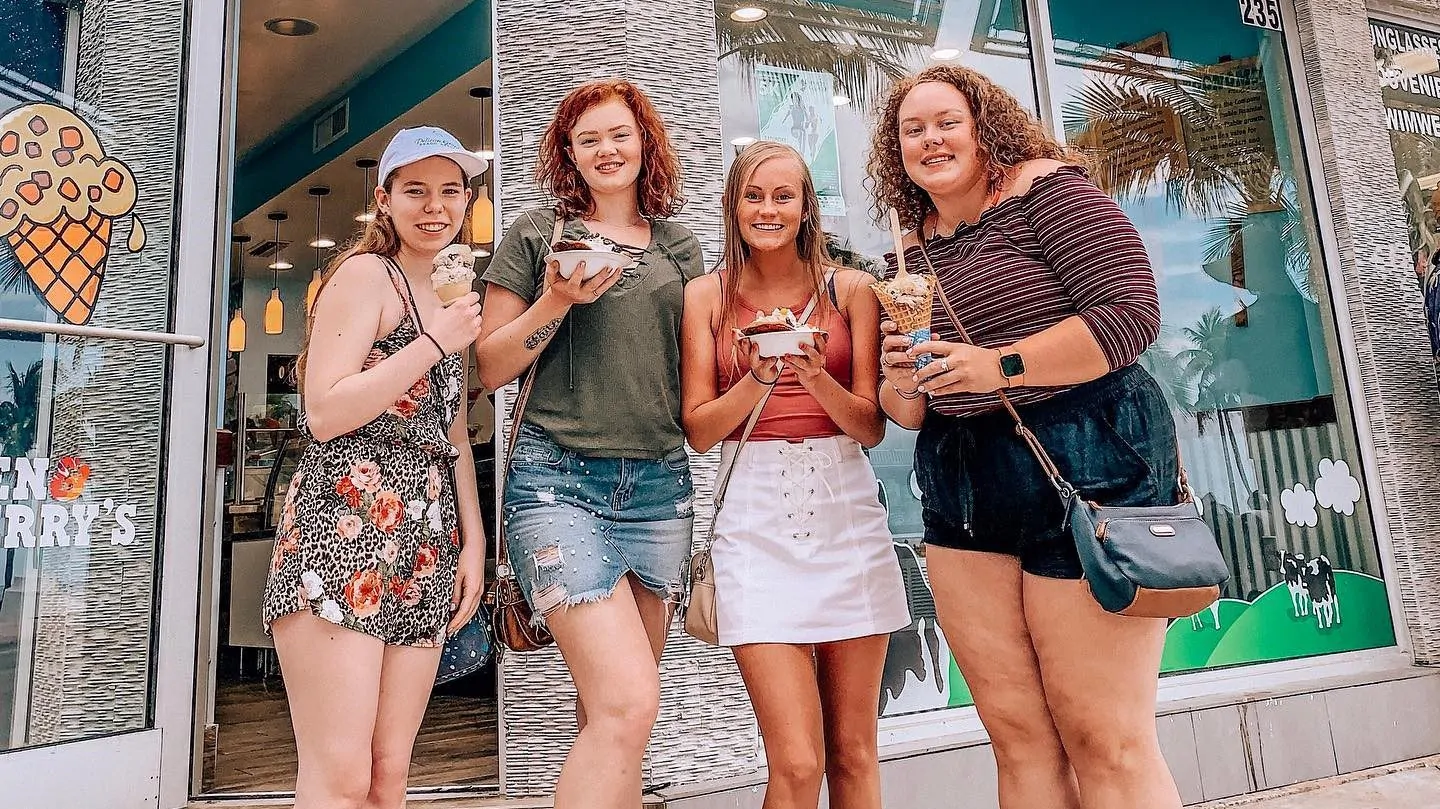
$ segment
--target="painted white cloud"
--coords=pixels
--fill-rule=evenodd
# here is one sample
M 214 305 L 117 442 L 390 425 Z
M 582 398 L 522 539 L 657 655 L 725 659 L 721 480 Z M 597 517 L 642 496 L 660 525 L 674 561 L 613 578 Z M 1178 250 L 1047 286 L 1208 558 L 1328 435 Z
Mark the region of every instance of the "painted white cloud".
M 1351 473 L 1346 460 L 1332 460 L 1327 458 L 1322 460 L 1318 466 L 1319 476 L 1315 484 L 1315 497 L 1320 506 L 1348 516 L 1353 514 L 1361 493 L 1360 483 Z
M 1287 522 L 1293 525 L 1311 527 L 1318 525 L 1318 513 L 1316 507 L 1317 499 L 1315 493 L 1307 489 L 1303 483 L 1297 483 L 1294 487 L 1286 489 L 1281 493 L 1281 502 Z

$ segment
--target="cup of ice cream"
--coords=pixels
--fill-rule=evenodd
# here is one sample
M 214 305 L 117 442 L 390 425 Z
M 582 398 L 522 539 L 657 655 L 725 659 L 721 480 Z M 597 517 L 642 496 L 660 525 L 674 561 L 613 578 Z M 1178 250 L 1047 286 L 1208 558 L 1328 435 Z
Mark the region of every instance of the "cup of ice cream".
M 747 325 L 735 330 L 737 338 L 755 343 L 761 357 L 771 358 L 803 354 L 802 346 L 814 344 L 816 334 L 824 335 L 824 331 L 799 322 L 789 308 L 776 308 L 769 313 L 757 312 L 755 319 Z
M 604 271 L 614 268 L 628 266 L 631 262 L 630 257 L 598 239 L 589 240 L 563 240 L 554 244 L 546 258 L 547 262 L 553 260 L 559 264 L 558 273 L 563 280 L 571 278 L 579 264 L 585 263 L 582 280 L 587 280 Z

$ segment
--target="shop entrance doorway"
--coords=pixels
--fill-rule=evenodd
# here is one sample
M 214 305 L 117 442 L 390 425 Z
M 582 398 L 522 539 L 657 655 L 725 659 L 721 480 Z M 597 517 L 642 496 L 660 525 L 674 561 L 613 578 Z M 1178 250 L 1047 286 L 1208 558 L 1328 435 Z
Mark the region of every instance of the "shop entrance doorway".
M 233 142 L 229 195 L 228 349 L 219 429 L 221 456 L 217 490 L 223 492 L 212 548 L 211 669 L 199 712 L 202 742 L 195 776 L 202 795 L 281 794 L 293 791 L 296 757 L 285 692 L 272 642 L 261 626 L 261 601 L 287 488 L 306 440 L 297 428 L 301 405 L 292 372 L 306 332 L 306 312 L 322 269 L 359 234 L 372 212 L 376 165 L 386 143 L 399 127 L 441 125 L 478 152 L 491 149 L 490 3 L 459 0 L 415 0 L 401 4 L 376 0 L 304 5 L 304 19 L 291 16 L 297 7 L 277 0 L 242 0 L 234 19 Z M 498 730 L 494 671 L 486 670 L 436 689 L 417 741 L 410 782 L 417 791 L 493 792 L 498 784 Z M 488 533 L 493 534 L 493 405 L 472 381 L 471 433 Z M 466 231 L 482 271 L 493 235 L 473 226 Z M 486 176 L 475 184 L 478 219 L 494 222 Z

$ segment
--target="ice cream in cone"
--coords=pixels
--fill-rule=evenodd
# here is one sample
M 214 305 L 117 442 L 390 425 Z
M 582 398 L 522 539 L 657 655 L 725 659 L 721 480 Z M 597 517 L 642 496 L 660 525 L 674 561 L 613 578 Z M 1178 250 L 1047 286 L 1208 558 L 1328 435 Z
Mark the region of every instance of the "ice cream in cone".
M 27 276 L 53 312 L 69 324 L 84 325 L 93 315 L 103 281 L 113 221 L 132 212 L 137 199 L 135 176 L 123 162 L 106 156 L 95 131 L 72 111 L 50 104 L 33 104 L 20 107 L 0 118 L 0 237 L 4 237 Z M 133 253 L 144 247 L 143 229 L 136 220 L 128 246 Z
M 475 274 L 473 270 L 474 258 L 471 250 L 464 245 L 456 244 L 445 248 L 438 253 L 433 261 L 432 282 L 433 288 L 443 304 L 448 304 L 472 291 Z
M 876 282 L 871 286 L 887 316 L 896 324 L 901 333 L 910 337 L 912 345 L 931 339 L 931 324 L 932 306 L 936 280 L 934 276 L 926 274 L 904 273 L 885 281 Z M 929 354 L 916 357 L 916 367 L 921 368 L 930 361 Z

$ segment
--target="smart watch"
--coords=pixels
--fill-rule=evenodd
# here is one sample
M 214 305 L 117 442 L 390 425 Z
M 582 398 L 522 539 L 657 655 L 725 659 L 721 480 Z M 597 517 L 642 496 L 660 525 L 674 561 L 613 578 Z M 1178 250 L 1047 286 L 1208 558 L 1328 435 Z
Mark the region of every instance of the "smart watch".
M 1011 387 L 1024 384 L 1025 363 L 1023 357 L 1018 353 L 1006 353 L 1001 349 L 999 361 L 1000 372 L 1007 382 L 1007 387 Z

